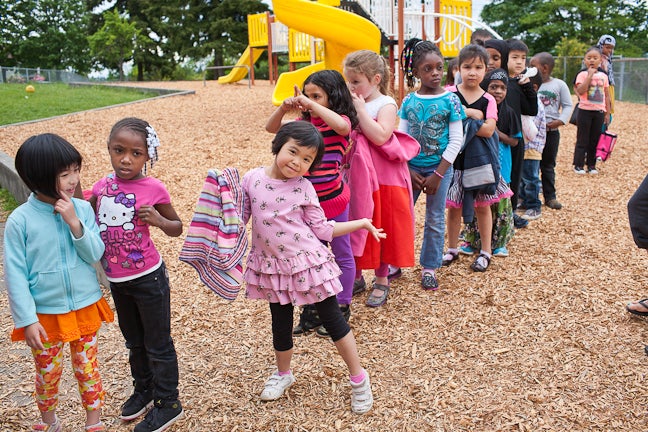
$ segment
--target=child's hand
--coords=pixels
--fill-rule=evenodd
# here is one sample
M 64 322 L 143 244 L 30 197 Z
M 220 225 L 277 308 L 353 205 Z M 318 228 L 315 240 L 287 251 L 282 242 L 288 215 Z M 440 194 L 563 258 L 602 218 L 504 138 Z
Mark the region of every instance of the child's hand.
M 437 192 L 440 185 L 441 178 L 437 174 L 433 174 L 424 179 L 424 184 L 422 189 L 425 194 L 429 195 L 433 195 Z
M 564 124 L 561 120 L 557 119 L 555 120 L 553 120 L 547 123 L 547 126 L 546 124 L 547 129 L 556 129 Z
M 372 223 L 371 219 L 364 218 L 363 221 L 364 228 L 374 237 L 376 241 L 380 241 L 380 239 L 383 239 L 387 237 L 386 232 L 385 234 L 383 228 L 376 228 Z
M 76 238 L 80 238 L 83 234 L 83 230 L 79 219 L 77 215 L 71 198 L 63 191 L 59 191 L 60 199 L 55 202 L 54 207 L 55 212 L 59 213 L 65 222 L 70 227 L 71 231 Z
M 142 205 L 138 211 L 138 216 L 141 221 L 146 223 L 152 226 L 160 227 L 161 223 L 162 223 L 163 219 L 159 212 L 155 208 L 154 206 L 146 205 Z
M 471 108 L 467 108 L 463 111 L 465 111 L 466 116 L 477 120 L 484 120 L 484 115 L 482 111 L 477 109 Z
M 352 100 L 357 112 L 365 112 L 365 101 L 364 97 L 353 92 L 352 95 Z
M 44 328 L 39 321 L 24 328 L 25 341 L 29 347 L 33 349 L 44 350 L 44 346 L 41 340 L 41 336 L 46 342 L 48 339 L 47 334 Z
M 412 186 L 414 190 L 423 190 L 424 186 L 425 178 L 417 172 L 410 169 L 410 173 Z
M 520 76 L 520 80 L 519 78 L 518 83 L 519 85 L 523 85 L 530 82 L 530 81 L 529 77 L 525 76 Z

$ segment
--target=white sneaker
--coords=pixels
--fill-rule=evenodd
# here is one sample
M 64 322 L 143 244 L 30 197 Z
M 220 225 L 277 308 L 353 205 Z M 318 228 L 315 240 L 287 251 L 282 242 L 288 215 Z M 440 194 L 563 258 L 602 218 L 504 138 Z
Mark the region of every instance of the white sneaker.
M 265 384 L 264 390 L 263 390 L 259 398 L 263 401 L 270 401 L 275 400 L 279 398 L 284 394 L 285 390 L 289 388 L 295 381 L 294 375 L 290 371 L 290 374 L 281 376 L 275 373 L 269 377 Z
M 350 382 L 352 388 L 351 403 L 351 408 L 354 413 L 363 414 L 367 412 L 372 408 L 373 402 L 373 397 L 371 388 L 369 375 L 367 371 L 363 369 L 365 376 L 362 382 L 356 383 Z
M 574 167 L 574 172 L 577 174 L 582 175 L 586 174 L 586 171 L 581 167 Z
M 589 174 L 594 175 L 599 174 L 599 171 L 597 169 L 593 168 L 588 171 Z

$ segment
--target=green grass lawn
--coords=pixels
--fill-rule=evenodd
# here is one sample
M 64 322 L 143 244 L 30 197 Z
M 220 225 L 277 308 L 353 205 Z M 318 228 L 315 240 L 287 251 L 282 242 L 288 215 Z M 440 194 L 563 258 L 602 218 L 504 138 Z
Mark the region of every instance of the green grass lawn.
M 0 125 L 4 125 L 49 117 L 128 102 L 154 97 L 158 93 L 140 91 L 129 89 L 104 86 L 91 86 L 71 87 L 63 83 L 29 83 L 35 88 L 35 92 L 29 94 L 25 89 L 28 84 L 12 84 L 6 83 L 0 85 Z

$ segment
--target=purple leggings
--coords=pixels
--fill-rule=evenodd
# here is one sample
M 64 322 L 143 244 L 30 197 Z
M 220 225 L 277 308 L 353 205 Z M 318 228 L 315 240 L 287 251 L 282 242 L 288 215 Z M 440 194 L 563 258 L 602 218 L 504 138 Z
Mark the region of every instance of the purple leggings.
M 353 288 L 353 284 L 356 271 L 356 267 L 354 258 L 351 247 L 350 238 L 350 233 L 342 236 L 336 237 L 331 240 L 330 245 L 332 251 L 335 257 L 336 262 L 342 272 L 339 278 L 343 290 L 337 294 L 337 300 L 340 305 L 347 305 L 351 304 Z M 339 222 L 344 222 L 348 221 L 349 211 L 349 204 L 344 211 L 335 217 L 330 219 Z

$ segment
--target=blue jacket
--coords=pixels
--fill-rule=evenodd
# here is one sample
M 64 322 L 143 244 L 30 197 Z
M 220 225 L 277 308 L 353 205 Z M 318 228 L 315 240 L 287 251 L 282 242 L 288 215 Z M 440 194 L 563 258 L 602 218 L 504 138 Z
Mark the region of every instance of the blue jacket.
M 462 151 L 464 152 L 463 181 L 464 196 L 462 210 L 462 215 L 466 223 L 471 222 L 474 215 L 474 199 L 477 193 L 492 195 L 496 193 L 500 175 L 500 167 L 498 142 L 495 134 L 488 138 L 475 135 L 484 121 L 467 118 L 463 120 L 464 132 L 464 142 Z
M 93 210 L 88 202 L 73 198 L 74 207 L 83 227 L 84 235 L 76 240 L 60 214 L 54 214 L 54 207 L 37 199 L 32 192 L 27 202 L 13 211 L 6 222 L 4 238 L 4 268 L 11 312 L 16 328 L 23 328 L 38 321 L 36 313 L 49 314 L 61 314 L 86 307 L 98 301 L 102 295 L 93 264 L 101 259 L 105 247 L 100 237 Z

